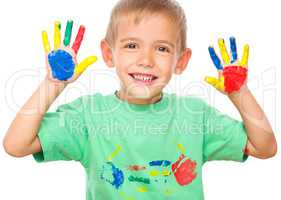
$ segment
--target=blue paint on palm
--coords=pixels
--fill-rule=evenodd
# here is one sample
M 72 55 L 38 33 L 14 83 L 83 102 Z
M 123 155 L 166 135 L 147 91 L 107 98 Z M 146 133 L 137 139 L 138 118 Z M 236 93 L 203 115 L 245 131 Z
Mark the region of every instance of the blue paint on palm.
M 51 68 L 53 77 L 59 80 L 65 81 L 66 80 L 72 77 L 75 68 L 75 64 L 73 60 L 73 58 L 71 54 L 64 50 L 58 49 L 60 50 L 55 50 L 49 53 L 48 56 L 48 61 Z

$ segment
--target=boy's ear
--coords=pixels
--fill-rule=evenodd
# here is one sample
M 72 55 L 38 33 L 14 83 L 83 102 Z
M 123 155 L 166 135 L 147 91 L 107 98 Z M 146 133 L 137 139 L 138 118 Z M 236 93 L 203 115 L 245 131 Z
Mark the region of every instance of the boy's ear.
M 108 67 L 114 67 L 113 61 L 113 57 L 111 48 L 108 42 L 104 39 L 101 42 L 100 46 L 101 46 L 102 55 L 105 62 Z
M 178 74 L 182 74 L 182 73 L 186 68 L 190 59 L 190 58 L 192 54 L 192 53 L 191 49 L 187 48 L 182 52 L 181 56 L 178 59 L 176 67 L 174 73 L 180 75 Z

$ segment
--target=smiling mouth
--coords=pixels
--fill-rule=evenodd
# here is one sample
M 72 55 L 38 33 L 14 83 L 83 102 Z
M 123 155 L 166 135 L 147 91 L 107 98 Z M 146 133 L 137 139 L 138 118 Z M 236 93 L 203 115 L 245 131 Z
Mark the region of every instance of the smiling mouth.
M 129 74 L 135 81 L 148 84 L 151 83 L 158 78 L 158 77 L 152 74 L 138 73 L 129 73 Z

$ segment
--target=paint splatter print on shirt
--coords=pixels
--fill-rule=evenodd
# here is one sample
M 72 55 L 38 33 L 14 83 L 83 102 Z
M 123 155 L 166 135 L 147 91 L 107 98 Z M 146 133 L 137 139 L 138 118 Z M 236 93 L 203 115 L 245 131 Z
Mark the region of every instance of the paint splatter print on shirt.
M 242 162 L 248 158 L 244 153 L 247 140 L 245 128 L 243 123 L 225 115 L 202 100 L 195 97 L 185 97 L 164 93 L 163 97 L 158 103 L 147 105 L 139 105 L 129 104 L 119 99 L 114 95 L 104 95 L 98 94 L 83 96 L 67 104 L 62 105 L 54 112 L 49 112 L 44 115 L 38 135 L 43 151 L 33 155 L 37 162 L 43 162 L 61 160 L 72 160 L 79 161 L 84 168 L 87 179 L 86 200 L 176 200 L 183 199 L 200 200 L 204 199 L 202 180 L 202 168 L 205 162 L 215 160 L 230 160 Z

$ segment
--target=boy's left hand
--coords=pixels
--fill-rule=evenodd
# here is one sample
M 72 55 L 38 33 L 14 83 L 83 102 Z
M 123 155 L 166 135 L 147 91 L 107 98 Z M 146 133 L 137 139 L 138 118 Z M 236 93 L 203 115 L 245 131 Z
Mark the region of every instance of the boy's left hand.
M 222 58 L 223 64 L 217 55 L 213 47 L 211 45 L 209 48 L 209 52 L 212 60 L 214 64 L 218 71 L 219 76 L 217 78 L 206 76 L 205 81 L 213 86 L 218 90 L 223 93 L 229 95 L 234 92 L 238 92 L 241 90 L 242 86 L 246 86 L 248 70 L 249 45 L 246 44 L 244 47 L 242 59 L 240 61 L 238 60 L 236 42 L 234 37 L 230 37 L 231 58 L 228 53 L 223 39 L 218 39 L 218 43 Z

